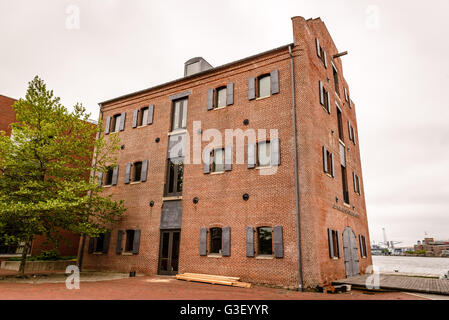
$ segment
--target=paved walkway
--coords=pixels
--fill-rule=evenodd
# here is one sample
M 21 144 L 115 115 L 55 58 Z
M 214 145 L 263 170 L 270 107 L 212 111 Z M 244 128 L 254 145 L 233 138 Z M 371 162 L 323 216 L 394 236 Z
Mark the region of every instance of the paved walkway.
M 449 280 L 444 280 L 422 277 L 402 276 L 379 274 L 379 289 L 410 292 L 416 292 L 432 294 L 449 295 Z M 335 284 L 350 284 L 355 288 L 367 289 L 366 284 L 367 278 L 372 275 L 359 275 L 361 276 L 356 276 L 345 279 L 338 280 L 333 282 Z

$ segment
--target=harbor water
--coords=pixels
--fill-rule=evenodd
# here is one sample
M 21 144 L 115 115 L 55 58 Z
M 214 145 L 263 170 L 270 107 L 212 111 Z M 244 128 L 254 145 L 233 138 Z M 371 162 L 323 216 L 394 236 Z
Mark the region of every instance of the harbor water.
M 440 276 L 449 272 L 449 258 L 431 257 L 396 256 L 376 256 L 372 256 L 374 266 L 379 268 L 380 273 L 405 273 L 410 274 L 431 275 Z

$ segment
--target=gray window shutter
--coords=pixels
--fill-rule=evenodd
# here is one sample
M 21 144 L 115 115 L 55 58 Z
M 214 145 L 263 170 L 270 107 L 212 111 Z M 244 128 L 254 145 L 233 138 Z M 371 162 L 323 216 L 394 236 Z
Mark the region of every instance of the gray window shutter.
M 109 134 L 110 130 L 110 126 L 111 118 L 109 115 L 106 119 L 105 128 L 105 134 Z
M 271 157 L 271 165 L 274 166 L 279 166 L 280 164 L 280 143 L 279 138 L 276 138 L 271 140 L 270 139 Z
M 353 140 L 353 135 L 352 126 L 350 122 L 349 121 L 348 119 L 348 124 L 349 138 L 352 142 Z
M 231 230 L 230 227 L 223 227 L 222 232 L 222 256 L 230 256 L 230 240 L 231 242 L 230 235 L 231 237 L 230 230 Z
M 227 84 L 226 94 L 227 92 L 226 104 L 227 106 L 232 105 L 233 105 L 234 101 L 234 84 L 235 83 L 231 82 Z
M 348 96 L 346 87 L 344 87 L 344 92 L 345 100 L 348 101 Z
M 226 147 L 225 148 L 225 171 L 230 171 L 232 170 L 233 154 L 232 146 L 228 146 Z
M 330 115 L 331 112 L 331 104 L 330 95 L 329 91 L 325 94 L 327 94 L 327 110 Z
M 283 237 L 282 226 L 274 226 L 273 231 L 273 238 L 274 250 L 274 254 L 275 258 L 283 258 L 284 254 L 283 253 Z
M 113 169 L 112 184 L 112 185 L 116 185 L 117 183 L 118 175 L 118 171 L 119 167 L 118 165 Z
M 139 252 L 140 244 L 140 240 L 141 230 L 139 229 L 135 230 L 134 231 L 133 247 L 133 251 L 132 249 L 133 254 L 138 254 Z
M 319 84 L 319 92 L 320 100 L 320 104 L 324 106 L 324 90 L 322 81 L 320 79 Z
M 341 256 L 341 250 L 340 247 L 341 249 L 340 245 L 341 247 L 340 240 L 340 236 L 339 231 L 336 231 L 337 243 L 337 255 L 339 259 Z
M 147 179 L 148 160 L 144 160 L 142 163 L 141 180 L 143 182 L 145 182 Z
M 353 178 L 354 192 L 357 193 L 357 188 L 356 177 L 355 172 L 351 172 L 353 173 Z
M 126 112 L 122 112 L 121 114 L 120 121 L 120 131 L 123 131 L 125 126 Z
M 153 123 L 154 107 L 154 105 L 150 105 L 148 110 L 148 119 L 147 124 L 149 125 Z
M 214 89 L 208 89 L 207 107 L 207 110 L 212 110 L 214 106 Z
M 127 163 L 126 166 L 124 182 L 126 184 L 130 183 L 131 168 L 132 164 L 131 163 Z
M 101 186 L 102 186 L 103 180 L 102 181 L 103 177 L 103 172 L 99 172 L 98 178 L 99 180 L 98 185 Z
M 248 163 L 247 167 L 250 168 L 254 168 L 256 163 L 256 144 L 254 143 L 249 143 L 248 146 Z
M 334 155 L 332 152 L 331 157 L 331 176 L 334 177 Z
M 210 151 L 209 149 L 205 149 L 204 151 L 203 158 L 203 173 L 207 174 L 210 173 Z
M 94 241 L 95 241 L 93 237 L 90 237 L 88 245 L 88 252 L 89 254 L 93 253 L 94 249 Z
M 256 95 L 255 88 L 255 81 L 256 81 L 254 77 L 250 77 L 248 81 L 248 99 L 251 100 L 255 99 Z
M 328 169 L 327 158 L 327 151 L 325 146 L 322 147 L 323 159 L 323 169 L 325 173 L 328 173 L 327 167 Z
M 275 70 L 274 70 L 270 73 L 271 85 L 271 94 L 275 94 L 279 93 L 279 73 L 277 69 Z
M 255 253 L 254 246 L 254 232 L 253 227 L 247 226 L 246 229 L 246 256 L 249 257 L 254 257 Z
M 106 232 L 104 236 L 104 240 L 103 245 L 102 252 L 106 254 L 108 252 L 110 240 L 111 233 L 110 232 Z
M 330 258 L 333 258 L 334 256 L 333 246 L 332 231 L 329 227 L 328 229 L 328 240 L 329 250 L 329 254 Z
M 200 256 L 206 256 L 207 254 L 207 229 L 203 227 L 200 230 Z
M 317 56 L 321 58 L 320 44 L 318 38 L 314 39 L 316 40 L 316 46 Z
M 327 56 L 325 50 L 323 50 L 323 55 L 324 65 L 327 70 L 328 65 L 327 64 Z
M 137 127 L 138 117 L 139 109 L 138 111 L 137 109 L 133 111 L 133 115 L 132 128 L 136 128 Z
M 122 243 L 124 241 L 122 241 L 124 233 L 124 231 L 122 230 L 118 230 L 117 242 L 116 249 L 116 254 L 121 254 L 123 250 Z

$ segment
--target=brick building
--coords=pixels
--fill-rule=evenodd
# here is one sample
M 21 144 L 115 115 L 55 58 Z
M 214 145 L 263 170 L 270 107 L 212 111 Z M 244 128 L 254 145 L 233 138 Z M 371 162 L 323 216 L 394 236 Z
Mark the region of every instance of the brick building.
M 104 135 L 119 134 L 122 144 L 117 167 L 100 176 L 105 193 L 124 200 L 128 210 L 121 222 L 100 238 L 90 239 L 84 253 L 84 267 L 88 269 L 135 271 L 151 274 L 172 274 L 188 272 L 238 276 L 244 281 L 272 284 L 296 288 L 308 288 L 328 283 L 332 280 L 361 273 L 372 263 L 368 245 L 369 237 L 360 158 L 355 106 L 350 97 L 349 87 L 344 78 L 341 58 L 334 56 L 339 53 L 324 23 L 319 19 L 293 17 L 292 21 L 294 43 L 214 68 L 202 58 L 192 58 L 185 63 L 183 78 L 100 103 L 100 115 L 104 122 Z M 228 130 L 235 134 L 237 138 L 225 139 Z M 239 147 L 240 131 L 246 138 Z
M 433 238 L 424 238 L 424 240 L 416 242 L 418 243 L 414 245 L 414 251 L 420 251 L 424 250 L 426 256 L 434 256 L 438 257 L 443 256 L 449 256 L 449 241 L 445 240 L 436 240 Z

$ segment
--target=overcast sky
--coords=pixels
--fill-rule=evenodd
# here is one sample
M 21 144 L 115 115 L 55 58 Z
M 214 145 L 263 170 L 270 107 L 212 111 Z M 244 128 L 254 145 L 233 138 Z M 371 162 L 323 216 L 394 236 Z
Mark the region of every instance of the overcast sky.
M 449 239 L 449 98 L 446 94 L 449 81 L 449 36 L 448 1 L 374 1 L 355 0 L 347 1 L 279 1 L 210 0 L 200 1 L 126 1 L 122 0 L 68 1 L 61 0 L 45 1 L 0 0 L 0 94 L 16 98 L 24 97 L 28 81 L 38 74 L 67 107 L 81 101 L 96 120 L 98 115 L 98 102 L 172 80 L 183 76 L 183 63 L 190 58 L 200 56 L 216 66 L 292 42 L 291 17 L 299 15 L 308 18 L 322 17 L 340 51 L 349 51 L 348 55 L 342 58 L 345 77 L 349 84 L 351 96 L 356 105 L 365 192 L 372 241 L 383 241 L 382 228 L 386 228 L 389 240 L 402 241 L 402 245 L 410 245 L 423 238 L 426 231 L 430 237 Z

